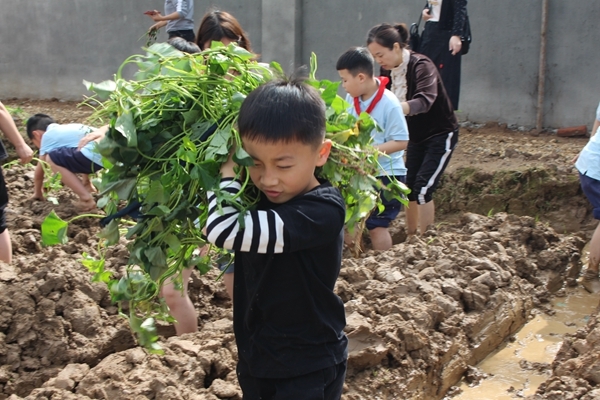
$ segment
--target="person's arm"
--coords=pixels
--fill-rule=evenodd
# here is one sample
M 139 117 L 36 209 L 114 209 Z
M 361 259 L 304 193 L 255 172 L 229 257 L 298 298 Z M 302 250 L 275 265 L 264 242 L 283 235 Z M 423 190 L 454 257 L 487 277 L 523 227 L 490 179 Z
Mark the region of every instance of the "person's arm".
M 15 124 L 10 114 L 4 105 L 0 101 L 0 129 L 14 146 L 21 163 L 25 164 L 31 161 L 33 157 L 33 150 L 27 145 Z
M 176 11 L 170 14 L 163 16 L 159 13 L 156 13 L 150 16 L 155 22 L 175 20 L 181 19 L 186 17 L 189 13 L 189 0 L 178 0 L 176 6 Z
M 423 9 L 422 14 L 422 19 L 426 22 L 433 18 L 433 17 L 430 13 L 430 8 L 427 6 Z
M 379 145 L 373 146 L 375 147 L 382 153 L 386 154 L 390 154 L 403 150 L 405 150 L 408 144 L 408 140 L 392 140 Z
M 161 15 L 160 13 L 152 15 L 151 16 L 152 19 L 156 22 L 164 22 L 163 27 L 168 21 L 172 20 L 176 20 L 181 18 L 181 15 L 177 11 L 172 13 L 165 16 Z
M 415 66 L 413 73 L 412 71 L 413 76 L 407 76 L 407 81 L 416 80 L 416 89 L 413 98 L 401 104 L 405 115 L 413 115 L 426 113 L 430 110 L 438 95 L 438 74 L 435 66 L 432 62 L 425 59 L 420 59 Z
M 301 207 L 296 204 L 283 204 L 278 206 L 277 210 L 259 210 L 247 211 L 242 218 L 244 223 L 240 224 L 240 212 L 233 206 L 224 201 L 219 209 L 216 193 L 210 191 L 207 193 L 209 204 L 207 227 L 207 240 L 218 247 L 231 250 L 264 254 L 272 254 L 288 252 L 315 247 L 315 238 L 322 243 L 337 236 L 343 227 L 345 212 L 343 206 L 335 207 L 328 207 L 322 199 L 316 197 L 303 202 Z M 222 179 L 220 183 L 221 190 L 233 195 L 237 194 L 241 189 L 241 182 L 235 180 L 234 164 L 231 160 L 221 167 Z
M 163 27 L 167 25 L 167 21 L 161 21 L 152 25 L 149 29 L 149 31 L 158 30 Z
M 408 144 L 409 136 L 407 123 L 400 106 L 389 107 L 386 113 L 385 120 L 385 126 L 383 127 L 385 135 L 385 142 L 377 146 L 378 150 L 386 154 L 391 154 L 400 151 L 405 150 Z
M 84 147 L 89 143 L 93 141 L 97 142 L 104 138 L 108 130 L 109 125 L 105 125 L 89 133 L 82 137 L 83 138 L 79 141 L 77 149 L 80 150 Z
M 404 115 L 409 115 L 410 113 L 410 106 L 407 101 L 403 101 L 405 102 L 401 102 L 401 107 Z
M 463 36 L 464 32 L 463 32 L 467 15 L 467 0 L 454 0 L 454 10 L 452 31 L 452 35 L 449 41 L 449 49 L 452 53 L 453 56 L 459 54 L 462 48 L 462 44 L 461 37 Z
M 44 172 L 41 162 L 38 162 L 35 168 L 34 175 L 34 191 L 32 199 L 37 200 L 43 200 L 44 198 L 43 190 Z M 46 159 L 46 156 L 39 157 L 44 160 Z

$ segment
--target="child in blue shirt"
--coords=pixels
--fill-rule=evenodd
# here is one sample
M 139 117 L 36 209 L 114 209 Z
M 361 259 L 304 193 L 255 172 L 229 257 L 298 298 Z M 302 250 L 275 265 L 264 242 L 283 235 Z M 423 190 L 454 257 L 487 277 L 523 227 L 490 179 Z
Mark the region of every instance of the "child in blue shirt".
M 592 130 L 590 139 L 577 158 L 575 166 L 579 172 L 581 186 L 584 193 L 592 205 L 594 218 L 600 220 L 600 135 L 598 132 L 600 125 L 600 104 L 599 104 Z M 600 223 L 596 228 L 590 243 L 590 248 L 588 266 L 582 280 L 582 285 L 591 293 L 600 293 L 600 280 L 599 275 L 600 253 Z
M 397 180 L 405 182 L 406 172 L 403 157 L 409 138 L 407 124 L 399 101 L 393 93 L 385 88 L 387 82 L 382 82 L 373 75 L 374 60 L 367 48 L 353 47 L 347 51 L 338 59 L 336 67 L 342 80 L 342 84 L 347 93 L 347 100 L 351 105 L 348 111 L 357 117 L 362 112 L 368 112 L 383 131 L 374 129 L 371 134 L 373 139 L 372 144 L 385 155 L 379 156 L 380 171 L 379 176 L 384 186 L 390 182 L 388 176 L 394 176 Z M 389 225 L 397 216 L 401 209 L 401 203 L 397 200 L 387 200 L 382 197 L 382 201 L 385 208 L 382 212 L 374 211 L 365 222 L 370 234 L 373 250 L 388 250 L 392 245 L 392 239 L 388 229 Z
M 27 121 L 26 128 L 28 137 L 39 150 L 41 159 L 48 162 L 53 172 L 61 173 L 62 183 L 78 195 L 80 200 L 75 205 L 78 211 L 83 212 L 93 210 L 96 205 L 91 193 L 96 191 L 89 180 L 88 175 L 96 172 L 102 169 L 102 156 L 94 151 L 95 141 L 101 139 L 106 133 L 107 126 L 97 129 L 81 124 L 74 124 L 58 125 L 50 116 L 43 114 L 36 114 Z M 40 163 L 35 169 L 34 182 L 34 192 L 33 199 L 44 200 L 43 187 L 44 172 Z M 75 174 L 83 174 L 81 179 Z M 80 147 L 80 142 L 86 143 Z

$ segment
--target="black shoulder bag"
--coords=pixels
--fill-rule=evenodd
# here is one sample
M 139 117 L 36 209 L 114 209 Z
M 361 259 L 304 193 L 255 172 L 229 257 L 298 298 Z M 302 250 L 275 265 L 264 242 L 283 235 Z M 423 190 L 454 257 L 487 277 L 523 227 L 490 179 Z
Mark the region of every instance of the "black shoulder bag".
M 463 33 L 461 37 L 461 55 L 466 55 L 469 51 L 472 38 L 468 15 L 467 13 L 465 20 L 464 28 L 463 29 Z M 411 39 L 412 37 L 412 32 L 411 34 Z M 411 28 L 412 30 L 412 25 Z

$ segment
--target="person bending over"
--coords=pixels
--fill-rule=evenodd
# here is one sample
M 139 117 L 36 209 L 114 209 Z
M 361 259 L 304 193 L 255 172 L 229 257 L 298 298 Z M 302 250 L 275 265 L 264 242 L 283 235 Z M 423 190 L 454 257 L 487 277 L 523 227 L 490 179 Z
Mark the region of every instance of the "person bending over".
M 101 139 L 106 133 L 108 125 L 97 129 L 81 124 L 58 124 L 49 116 L 45 114 L 36 114 L 28 119 L 26 126 L 27 134 L 35 146 L 39 148 L 40 158 L 49 164 L 53 172 L 61 174 L 62 183 L 73 191 L 80 199 L 75 205 L 79 212 L 85 212 L 94 209 L 96 205 L 92 194 L 95 190 L 89 179 L 89 175 L 103 169 L 101 155 L 95 151 L 95 141 Z M 41 163 L 37 164 L 34 177 L 34 189 L 33 200 L 44 200 L 43 186 L 44 172 Z M 79 149 L 80 141 L 86 141 L 93 139 Z M 76 175 L 82 173 L 82 180 Z M 87 134 L 91 136 L 84 139 Z

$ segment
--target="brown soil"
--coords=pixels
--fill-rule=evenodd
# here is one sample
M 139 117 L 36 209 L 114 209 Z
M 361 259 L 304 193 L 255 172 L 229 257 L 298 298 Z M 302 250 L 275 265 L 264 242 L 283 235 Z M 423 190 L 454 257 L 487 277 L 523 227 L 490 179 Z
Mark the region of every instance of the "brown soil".
M 358 258 L 346 257 L 336 289 L 346 305 L 350 354 L 344 399 L 441 399 L 466 372 L 470 380 L 486 379 L 470 369 L 521 327 L 533 312 L 552 312 L 548 300 L 565 285 L 575 285 L 581 269 L 580 254 L 594 224 L 589 205 L 581 193 L 570 161 L 586 141 L 547 134 L 535 137 L 491 124 L 485 127 L 463 127 L 457 150 L 436 197 L 439 224 L 425 235 L 405 240 L 401 218 L 394 228 L 395 245 L 389 252 L 367 252 Z M 201 327 L 198 333 L 175 337 L 170 327 L 161 327 L 163 356 L 151 355 L 135 345 L 135 341 L 103 285 L 90 283 L 90 274 L 79 262 L 83 253 L 96 254 L 98 221 L 84 218 L 69 226 L 69 244 L 43 249 L 39 231 L 41 220 L 53 209 L 64 219 L 74 215 L 74 196 L 63 189 L 58 197 L 60 206 L 28 200 L 32 190 L 32 169 L 15 165 L 4 171 L 11 198 L 8 220 L 15 260 L 11 266 L 0 264 L 0 399 L 241 399 L 235 373 L 237 354 L 232 328 L 232 309 L 222 283 L 215 281 L 216 272 L 193 276 L 190 289 Z M 600 333 L 597 318 L 591 318 L 588 327 L 565 341 L 552 367 L 552 377 L 539 389 L 536 399 L 600 399 Z M 38 112 L 50 114 L 60 122 L 84 122 L 90 110 L 76 110 L 74 103 L 12 100 L 3 103 L 23 109 L 23 117 Z M 106 263 L 118 273 L 129 257 L 124 241 L 111 250 Z
M 600 399 L 600 355 L 598 350 L 600 346 L 600 321 L 596 313 L 585 328 L 578 330 L 576 334 L 566 337 L 552 365 L 552 377 L 545 382 L 538 390 L 535 396 L 530 396 L 529 400 L 595 400 Z

